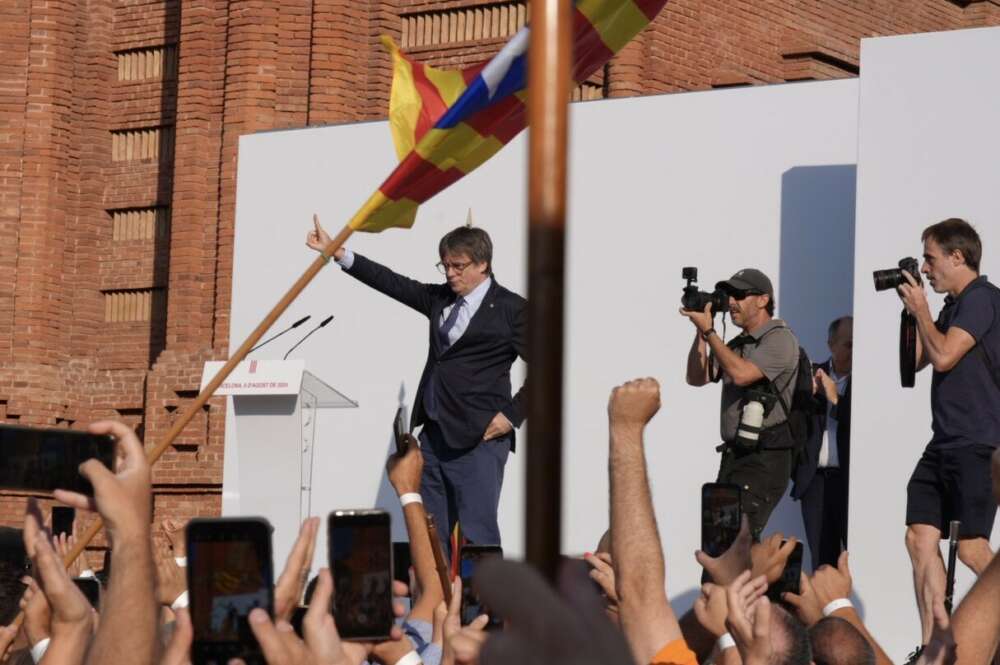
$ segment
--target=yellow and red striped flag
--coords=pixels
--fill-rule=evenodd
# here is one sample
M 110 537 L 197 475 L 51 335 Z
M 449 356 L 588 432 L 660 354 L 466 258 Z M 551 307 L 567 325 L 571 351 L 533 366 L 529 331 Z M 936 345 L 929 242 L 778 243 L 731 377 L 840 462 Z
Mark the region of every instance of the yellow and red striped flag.
M 530 26 L 522 28 L 492 59 L 460 71 L 442 70 L 410 60 L 387 36 L 382 39 L 392 54 L 394 73 L 390 104 L 390 125 L 400 163 L 349 222 L 351 229 L 376 233 L 390 227 L 412 227 L 419 205 L 461 178 L 495 155 L 526 126 L 527 54 Z M 577 0 L 574 4 L 574 50 L 573 79 L 577 84 L 586 80 L 646 26 L 659 12 L 668 0 Z

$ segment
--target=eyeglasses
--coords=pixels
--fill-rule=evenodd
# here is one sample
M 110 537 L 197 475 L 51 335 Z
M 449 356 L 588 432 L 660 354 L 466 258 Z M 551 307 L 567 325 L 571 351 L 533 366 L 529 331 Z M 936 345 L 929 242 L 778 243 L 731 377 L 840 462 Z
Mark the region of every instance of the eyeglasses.
M 449 270 L 454 270 L 456 274 L 460 274 L 474 262 L 472 261 L 468 261 L 463 263 L 453 263 L 437 262 L 436 267 L 441 274 L 447 275 Z

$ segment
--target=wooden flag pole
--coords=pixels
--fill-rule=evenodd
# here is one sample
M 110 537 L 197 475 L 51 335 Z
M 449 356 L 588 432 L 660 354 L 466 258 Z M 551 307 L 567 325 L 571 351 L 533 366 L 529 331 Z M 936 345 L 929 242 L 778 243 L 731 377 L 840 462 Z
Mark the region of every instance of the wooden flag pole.
M 155 463 L 183 430 L 195 415 L 213 395 L 215 391 L 284 312 L 329 261 L 324 257 L 332 257 L 335 251 L 340 248 L 353 233 L 354 229 L 346 225 L 326 246 L 323 251 L 297 280 L 199 394 L 191 405 L 185 410 L 160 442 L 147 453 L 147 459 L 151 466 Z M 104 524 L 99 517 L 86 529 L 65 557 L 64 564 L 68 566 L 73 563 L 100 531 Z M 11 625 L 19 627 L 23 619 L 23 612 L 20 612 Z
M 532 0 L 530 21 L 528 114 L 529 136 L 529 159 L 528 354 L 529 360 L 527 413 L 531 431 L 527 452 L 526 477 L 526 559 L 554 581 L 559 561 L 561 537 L 562 451 L 566 183 L 567 177 L 568 105 L 571 86 L 571 3 L 564 0 Z

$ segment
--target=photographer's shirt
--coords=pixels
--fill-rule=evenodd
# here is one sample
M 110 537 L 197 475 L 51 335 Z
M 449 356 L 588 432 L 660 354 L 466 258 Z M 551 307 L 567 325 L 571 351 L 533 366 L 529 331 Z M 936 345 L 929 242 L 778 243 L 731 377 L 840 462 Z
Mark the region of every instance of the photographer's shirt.
M 937 329 L 943 333 L 955 325 L 970 334 L 976 341 L 976 346 L 966 353 L 949 372 L 933 372 L 931 395 L 933 437 L 929 445 L 940 448 L 953 448 L 977 444 L 1000 446 L 1000 390 L 987 365 L 986 353 L 995 371 L 1000 369 L 1000 289 L 988 282 L 984 275 L 971 282 L 956 298 L 948 296 L 936 322 Z
M 783 320 L 773 319 L 750 333 L 744 332 L 734 340 L 742 342 L 734 350 L 743 358 L 748 360 L 758 367 L 779 391 L 790 409 L 795 387 L 795 377 L 799 359 L 798 342 Z M 723 383 L 721 405 L 720 433 L 723 441 L 730 442 L 735 440 L 747 387 L 737 386 L 728 375 L 723 373 L 722 379 Z M 784 422 L 787 417 L 781 405 L 776 403 L 762 423 L 764 429 Z

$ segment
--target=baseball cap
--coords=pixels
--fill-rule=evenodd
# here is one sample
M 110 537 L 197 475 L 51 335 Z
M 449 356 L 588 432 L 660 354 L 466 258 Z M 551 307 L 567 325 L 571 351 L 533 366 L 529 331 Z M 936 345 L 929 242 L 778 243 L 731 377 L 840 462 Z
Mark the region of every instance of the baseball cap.
M 728 280 L 717 283 L 715 288 L 729 292 L 736 291 L 754 291 L 774 297 L 773 287 L 770 279 L 762 271 L 752 268 L 746 268 L 737 272 Z

